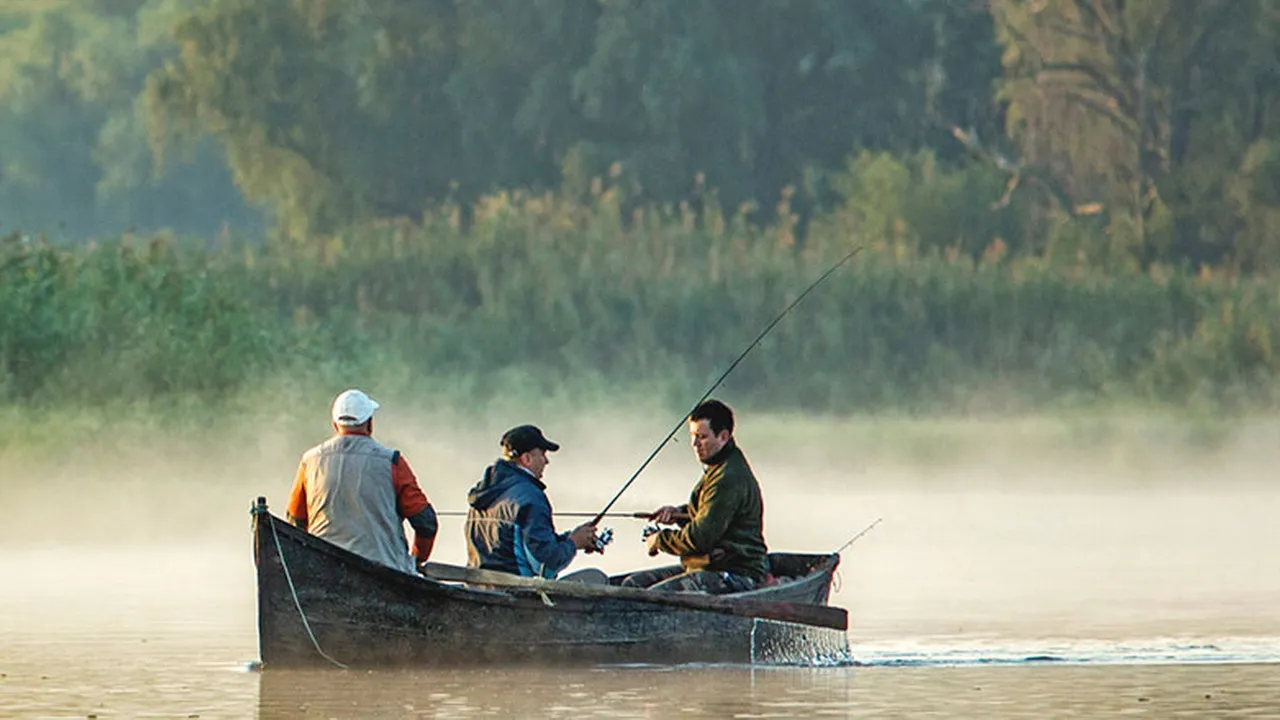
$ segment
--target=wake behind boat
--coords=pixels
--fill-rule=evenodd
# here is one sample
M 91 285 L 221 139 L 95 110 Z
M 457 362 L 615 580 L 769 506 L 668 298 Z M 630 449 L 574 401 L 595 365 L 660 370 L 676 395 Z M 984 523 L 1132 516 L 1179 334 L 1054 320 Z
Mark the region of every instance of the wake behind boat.
M 262 497 L 252 507 L 257 586 L 260 657 L 264 668 L 326 665 L 355 666 L 464 666 L 524 663 L 578 664 L 781 663 L 848 662 L 847 612 L 826 605 L 839 554 L 770 554 L 770 564 L 778 582 L 753 591 L 718 596 L 659 592 L 618 586 L 623 576 L 612 577 L 608 586 L 533 579 L 497 573 L 480 574 L 489 589 L 400 572 L 368 560 L 300 530 L 270 513 Z M 435 578 L 466 579 L 469 569 L 435 565 Z

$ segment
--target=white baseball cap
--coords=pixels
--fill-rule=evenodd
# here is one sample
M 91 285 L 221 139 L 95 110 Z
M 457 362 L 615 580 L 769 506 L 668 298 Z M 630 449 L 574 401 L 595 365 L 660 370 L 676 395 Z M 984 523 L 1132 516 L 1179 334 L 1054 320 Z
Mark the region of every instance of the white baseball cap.
M 333 422 L 338 425 L 347 427 L 361 425 L 372 417 L 379 404 L 359 389 L 348 389 L 337 396 L 332 405 L 331 415 Z

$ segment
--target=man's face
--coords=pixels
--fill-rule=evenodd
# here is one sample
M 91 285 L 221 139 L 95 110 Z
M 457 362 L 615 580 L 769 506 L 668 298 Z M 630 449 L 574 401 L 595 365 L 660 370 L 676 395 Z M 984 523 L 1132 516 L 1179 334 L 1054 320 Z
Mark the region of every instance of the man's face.
M 544 471 L 550 461 L 545 449 L 541 448 L 537 448 L 526 452 L 520 456 L 520 464 L 529 470 L 538 479 L 542 478 Z
M 729 440 L 729 431 L 723 430 L 718 434 L 711 431 L 709 420 L 702 419 L 689 422 L 689 430 L 691 437 L 691 444 L 699 461 L 705 462 L 721 450 Z

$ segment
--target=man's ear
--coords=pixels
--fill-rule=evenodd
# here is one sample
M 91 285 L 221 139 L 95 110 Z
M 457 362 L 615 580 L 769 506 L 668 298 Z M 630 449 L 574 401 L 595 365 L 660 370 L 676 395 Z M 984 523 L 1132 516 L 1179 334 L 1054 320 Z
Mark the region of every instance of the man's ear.
M 731 438 L 731 434 L 729 430 L 723 430 L 716 434 L 717 440 L 722 443 L 727 443 L 730 438 Z

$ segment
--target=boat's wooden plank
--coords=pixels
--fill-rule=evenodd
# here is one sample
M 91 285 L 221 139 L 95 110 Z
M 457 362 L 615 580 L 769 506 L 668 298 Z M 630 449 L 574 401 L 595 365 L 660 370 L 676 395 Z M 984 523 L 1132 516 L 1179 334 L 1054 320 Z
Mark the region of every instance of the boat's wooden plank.
M 711 595 L 654 591 L 641 588 L 631 588 L 608 585 L 597 585 L 524 577 L 501 572 L 458 566 L 435 562 L 423 563 L 420 569 L 426 577 L 439 581 L 463 582 L 500 587 L 526 589 L 564 597 L 624 599 L 669 606 L 675 608 L 692 609 L 844 630 L 848 628 L 847 611 L 836 607 L 756 600 L 747 600 Z
M 492 666 L 534 662 L 557 665 L 591 665 L 624 663 L 755 662 L 757 649 L 771 645 L 773 634 L 756 632 L 777 628 L 790 643 L 794 633 L 801 654 L 818 638 L 838 646 L 846 632 L 813 625 L 769 624 L 757 629 L 749 612 L 668 605 L 672 594 L 626 588 L 644 594 L 641 598 L 599 597 L 569 597 L 561 586 L 542 593 L 555 604 L 548 607 L 535 590 L 506 587 L 487 589 L 400 572 L 349 552 L 273 517 L 261 503 L 254 511 L 254 546 L 258 585 L 259 652 L 265 667 L 309 667 L 338 662 L 352 666 L 410 665 L 424 667 Z M 778 554 L 788 577 L 803 579 L 755 592 L 778 592 L 776 602 L 823 603 L 837 560 L 835 556 Z M 699 596 L 704 600 L 750 601 L 750 593 L 730 596 Z

